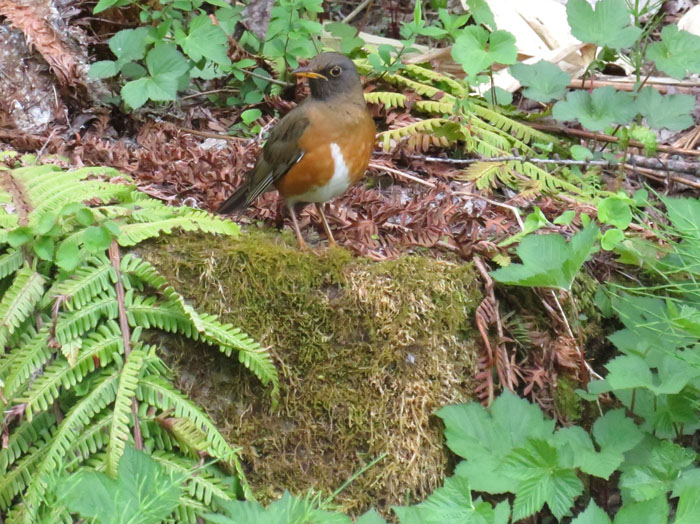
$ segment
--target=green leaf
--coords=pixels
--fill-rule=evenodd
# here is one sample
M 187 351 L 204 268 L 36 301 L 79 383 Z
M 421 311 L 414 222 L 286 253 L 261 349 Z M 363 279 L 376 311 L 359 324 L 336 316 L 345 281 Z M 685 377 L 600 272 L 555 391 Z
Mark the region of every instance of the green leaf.
M 91 64 L 88 74 L 89 78 L 96 79 L 101 79 L 113 77 L 119 73 L 120 69 L 116 61 L 106 60 L 98 61 Z
M 197 62 L 204 57 L 219 65 L 226 66 L 230 65 L 231 61 L 227 55 L 228 45 L 228 38 L 222 28 L 217 25 L 214 25 L 208 15 L 202 14 L 192 19 L 190 23 L 187 36 L 179 42 L 183 50 L 193 61 Z
M 602 222 L 623 229 L 628 228 L 632 220 L 632 214 L 630 206 L 631 200 L 625 195 L 615 195 L 603 199 L 598 205 L 598 219 Z
M 333 35 L 341 39 L 341 51 L 345 54 L 351 54 L 354 50 L 362 47 L 365 43 L 363 39 L 358 37 L 358 29 L 349 24 L 338 22 L 326 23 L 324 28 Z
M 593 500 L 591 500 L 586 510 L 578 515 L 570 524 L 611 524 L 611 520 L 607 515 L 604 510 L 597 506 Z
M 385 520 L 379 516 L 375 509 L 371 509 L 365 513 L 356 520 L 354 524 L 387 524 Z
M 54 250 L 54 240 L 49 236 L 41 236 L 34 242 L 33 249 L 36 254 L 40 259 L 49 261 L 53 258 Z
M 669 511 L 668 503 L 665 497 L 660 496 L 649 500 L 641 502 L 629 502 L 624 504 L 616 514 L 614 524 L 636 524 L 645 523 L 664 524 L 668 521 Z
M 75 216 L 78 223 L 84 226 L 91 226 L 94 222 L 94 217 L 93 213 L 89 208 L 83 207 L 76 212 Z
M 62 270 L 71 271 L 79 265 L 81 261 L 80 252 L 77 243 L 71 239 L 67 239 L 60 244 L 56 253 L 56 263 Z
M 187 60 L 172 44 L 159 44 L 147 53 L 146 62 L 150 76 L 138 79 L 125 84 L 121 91 L 122 97 L 127 104 L 134 109 L 138 108 L 148 100 L 159 101 L 166 101 L 175 100 L 180 80 L 187 72 L 189 68 Z
M 470 26 L 463 29 L 456 39 L 451 52 L 453 58 L 460 64 L 468 75 L 472 77 L 490 68 L 495 62 L 506 65 L 515 63 L 517 56 L 517 50 L 514 36 L 506 31 L 495 31 L 490 34 L 483 28 L 479 26 Z
M 590 93 L 586 91 L 573 91 L 567 94 L 567 98 L 556 103 L 553 108 L 553 117 L 560 121 L 577 120 L 586 128 L 592 131 L 601 131 L 613 124 L 627 124 L 636 114 L 636 107 L 632 96 L 628 93 L 618 91 L 613 87 L 609 86 L 595 89 Z
M 119 31 L 110 39 L 109 44 L 110 49 L 118 59 L 120 64 L 132 61 L 143 59 L 146 53 L 146 46 L 149 41 L 148 29 L 144 27 L 134 29 L 128 29 Z
M 573 237 L 568 244 L 560 234 L 536 235 L 529 235 L 521 242 L 516 251 L 523 264 L 513 264 L 490 273 L 494 279 L 505 284 L 534 287 L 549 287 L 569 290 L 574 278 L 593 249 L 598 230 L 597 226 L 591 223 Z
M 668 24 L 661 30 L 661 41 L 650 44 L 647 51 L 647 58 L 655 62 L 657 68 L 672 77 L 681 80 L 689 73 L 700 73 L 700 37 L 683 30 L 679 30 L 676 24 Z
M 121 459 L 117 478 L 113 479 L 102 473 L 84 468 L 60 482 L 58 492 L 59 499 L 72 513 L 76 513 L 86 519 L 93 519 L 101 524 L 157 524 L 164 521 L 178 506 L 185 477 L 172 474 L 145 453 L 127 446 Z
M 630 11 L 624 0 L 601 0 L 595 4 L 595 9 L 585 0 L 568 0 L 566 8 L 568 21 L 573 35 L 583 42 L 619 49 L 631 47 L 641 35 L 641 29 L 631 25 Z
M 254 121 L 261 117 L 262 113 L 260 109 L 249 109 L 242 112 L 240 116 L 243 123 L 247 125 L 251 125 Z
M 99 0 L 95 7 L 94 8 L 92 13 L 97 14 L 113 6 L 119 2 L 121 0 Z
M 466 0 L 468 10 L 472 15 L 476 23 L 480 25 L 487 25 L 493 30 L 497 29 L 494 16 L 488 4 L 485 0 Z
M 686 488 L 681 491 L 676 512 L 676 518 L 673 524 L 695 524 L 700 522 L 700 485 Z
M 459 523 L 482 522 L 494 522 L 497 513 L 490 504 L 479 499 L 472 501 L 470 486 L 466 479 L 454 476 L 446 479 L 443 487 L 437 489 L 424 501 L 411 507 L 395 506 L 391 507 L 398 517 L 401 524 L 439 524 L 451 522 Z
M 540 59 L 536 64 L 530 65 L 522 63 L 517 63 L 509 67 L 510 74 L 514 77 L 526 88 L 523 92 L 523 95 L 531 99 L 544 103 L 549 102 L 554 99 L 559 99 L 563 97 L 571 80 L 570 75 L 551 63 Z
M 583 485 L 572 468 L 562 466 L 557 449 L 548 442 L 540 439 L 529 439 L 525 447 L 514 449 L 506 458 L 504 473 L 522 481 L 515 490 L 516 498 L 513 507 L 513 517 L 516 521 L 534 514 L 540 510 L 546 502 L 555 517 L 559 520 L 570 510 L 576 497 L 583 492 Z
M 109 230 L 100 225 L 98 226 L 90 226 L 84 230 L 82 237 L 85 247 L 89 251 L 95 253 L 99 253 L 108 249 L 112 240 L 112 236 Z
M 664 128 L 679 131 L 687 128 L 693 125 L 693 119 L 691 115 L 695 107 L 695 98 L 690 95 L 682 94 L 662 95 L 655 89 L 651 87 L 645 87 L 639 93 L 637 99 L 637 109 L 647 121 L 650 127 L 657 129 Z
M 577 145 L 572 145 L 570 149 L 571 155 L 574 160 L 581 161 L 592 159 L 594 155 L 589 149 L 583 146 Z
M 571 223 L 575 217 L 575 211 L 571 210 L 567 210 L 557 217 L 553 222 L 554 224 L 567 226 L 571 224 Z
M 16 228 L 9 232 L 7 236 L 7 240 L 11 247 L 19 247 L 29 242 L 33 239 L 33 232 L 31 228 L 27 226 L 22 226 Z

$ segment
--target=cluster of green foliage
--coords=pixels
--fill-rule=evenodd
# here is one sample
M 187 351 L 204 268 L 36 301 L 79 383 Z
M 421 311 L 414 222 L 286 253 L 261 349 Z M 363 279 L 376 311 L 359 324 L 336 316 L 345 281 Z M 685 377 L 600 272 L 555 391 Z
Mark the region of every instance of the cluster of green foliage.
M 196 312 L 166 281 L 153 266 L 133 253 L 119 255 L 119 246 L 128 247 L 175 230 L 198 231 L 237 236 L 238 225 L 188 207 L 172 208 L 138 191 L 129 178 L 110 168 L 64 170 L 52 163 L 37 164 L 34 157 L 2 153 L 0 171 L 0 408 L 4 413 L 0 459 L 0 511 L 7 515 L 6 522 L 72 522 L 68 508 L 58 500 L 57 490 L 68 474 L 86 464 L 114 479 L 128 445 L 143 446 L 169 475 L 196 469 L 202 455 L 213 458 L 234 476 L 226 476 L 218 467 L 206 466 L 189 475 L 170 509 L 181 522 L 193 522 L 199 514 L 217 509 L 217 504 L 250 492 L 241 473 L 236 449 L 225 440 L 204 411 L 173 387 L 171 373 L 159 356 L 159 348 L 144 341 L 145 331 L 152 328 L 178 334 L 214 346 L 227 355 L 237 352 L 240 361 L 276 394 L 279 382 L 269 354 L 244 333 L 212 315 Z
M 165 0 L 158 3 L 158 10 L 139 0 L 99 0 L 93 12 L 98 13 L 108 8 L 136 4 L 141 10 L 142 28 L 119 30 L 109 41 L 109 48 L 117 59 L 94 62 L 90 70 L 90 77 L 102 79 L 120 75 L 126 80 L 114 102 L 121 100 L 132 109 L 139 108 L 148 101 L 163 102 L 176 100 L 178 91 L 185 89 L 194 81 L 232 77 L 238 93 L 225 100 L 230 105 L 255 104 L 262 101 L 265 92 L 270 86 L 270 73 L 250 57 L 233 62 L 228 55 L 229 41 L 242 19 L 243 6 L 220 0 Z M 311 36 L 318 36 L 322 29 L 321 24 L 307 18 L 322 11 L 321 0 L 280 0 L 271 12 L 271 18 L 265 41 L 261 42 L 251 31 L 243 31 L 238 43 L 254 55 L 261 54 L 274 63 L 278 72 L 284 74 L 288 65 L 296 67 L 300 58 L 309 58 L 318 52 Z M 216 24 L 205 11 L 212 8 Z

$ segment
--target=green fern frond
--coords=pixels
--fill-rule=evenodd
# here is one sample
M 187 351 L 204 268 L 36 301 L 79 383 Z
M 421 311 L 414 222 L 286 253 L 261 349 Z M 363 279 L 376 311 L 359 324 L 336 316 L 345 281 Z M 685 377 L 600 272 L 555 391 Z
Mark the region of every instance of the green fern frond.
M 158 377 L 144 376 L 139 382 L 137 390 L 137 397 L 140 402 L 144 402 L 163 411 L 172 410 L 174 416 L 187 418 L 204 431 L 209 445 L 208 453 L 214 457 L 220 459 L 225 463 L 231 465 L 239 450 L 232 448 L 223 437 L 207 415 L 197 406 L 173 387 L 170 383 Z
M 49 330 L 48 325 L 44 325 L 40 331 L 32 336 L 21 346 L 12 350 L 9 356 L 2 359 L 9 363 L 9 370 L 6 377 L 3 379 L 5 383 L 3 390 L 3 395 L 8 401 L 13 402 L 15 398 L 22 390 L 28 386 L 27 382 L 29 378 L 42 368 L 54 354 L 48 346 L 49 336 Z
M 166 279 L 153 264 L 131 253 L 127 253 L 121 260 L 120 270 L 123 276 L 127 275 L 136 277 L 141 282 L 150 286 L 156 290 L 161 290 L 167 283 Z
M 16 272 L 23 265 L 24 257 L 22 251 L 18 249 L 10 248 L 7 252 L 0 256 L 0 280 Z
M 433 114 L 446 115 L 453 115 L 455 105 L 453 101 L 420 100 L 416 102 L 414 106 L 417 110 Z
M 112 361 L 115 353 L 124 353 L 123 342 L 120 328 L 113 320 L 98 327 L 96 331 L 83 339 L 83 346 L 72 366 L 63 355 L 46 368 L 43 373 L 30 387 L 19 401 L 26 404 L 25 412 L 29 420 L 36 413 L 47 410 L 61 393 L 63 389 L 67 390 L 73 387 L 95 370 L 97 366 L 104 367 Z
M 133 295 L 127 292 L 125 299 L 127 316 L 129 323 L 132 327 L 141 326 L 146 329 L 155 328 L 172 333 L 180 333 L 190 338 L 197 340 L 199 339 L 199 332 L 193 324 L 188 316 L 177 306 L 165 303 L 157 303 L 156 297 L 148 296 Z
M 4 347 L 9 337 L 14 331 L 28 316 L 32 314 L 44 291 L 45 278 L 26 264 L 17 273 L 12 283 L 0 300 L 0 353 L 4 353 Z
M 93 417 L 114 400 L 119 380 L 119 374 L 117 370 L 98 378 L 93 384 L 88 394 L 80 399 L 69 411 L 59 425 L 54 435 L 40 451 L 44 455 L 24 495 L 24 510 L 21 521 L 26 524 L 33 524 L 45 494 L 54 490 L 57 476 L 63 471 L 65 464 L 64 458 L 83 429 L 89 425 Z
M 457 178 L 476 182 L 476 186 L 479 190 L 483 190 L 489 187 L 493 187 L 495 184 L 495 180 L 498 172 L 503 170 L 505 163 L 503 162 L 477 162 L 472 164 L 465 170 L 463 175 Z
M 0 478 L 7 472 L 7 468 L 11 465 L 21 456 L 29 450 L 40 439 L 48 437 L 50 428 L 54 425 L 55 419 L 51 413 L 44 413 L 30 421 L 25 421 L 21 423 L 10 434 L 6 442 L 0 450 Z
M 106 471 L 112 478 L 116 478 L 120 459 L 124 452 L 126 444 L 130 437 L 129 428 L 131 421 L 131 414 L 132 400 L 135 396 L 138 383 L 146 355 L 140 349 L 134 349 L 129 354 L 120 372 L 120 381 L 113 409 L 109 443 L 107 449 Z
M 238 225 L 234 222 L 216 218 L 205 212 L 193 212 L 171 218 L 143 223 L 135 223 L 120 225 L 118 241 L 121 246 L 131 246 L 147 239 L 156 237 L 164 233 L 171 234 L 174 229 L 185 231 L 200 231 L 212 233 L 218 233 L 233 236 L 237 235 L 240 230 Z
M 272 390 L 271 394 L 274 400 L 279 394 L 279 385 L 277 372 L 269 352 L 238 328 L 234 328 L 231 324 L 221 324 L 214 315 L 204 314 L 198 314 L 203 329 L 202 338 L 211 344 L 218 345 L 221 351 L 229 357 L 233 349 L 238 351 L 239 361 L 254 373 L 264 385 L 272 383 Z
M 439 82 L 443 83 L 450 88 L 452 94 L 456 96 L 464 96 L 464 88 L 462 84 L 453 78 L 437 71 L 414 64 L 407 64 L 405 69 L 407 73 L 422 80 L 428 80 L 434 83 Z
M 104 409 L 102 414 L 96 417 L 87 427 L 83 429 L 78 437 L 73 442 L 66 456 L 72 457 L 72 459 L 66 463 L 66 470 L 71 471 L 78 465 L 91 458 L 95 458 L 100 451 L 106 447 L 109 441 L 109 430 L 112 420 L 112 414 L 110 409 Z M 95 460 L 102 460 L 102 465 L 104 461 L 101 457 Z
M 366 102 L 376 104 L 383 104 L 388 109 L 401 107 L 400 108 L 405 107 L 407 97 L 401 93 L 393 92 L 386 92 L 374 91 L 364 95 Z
M 25 490 L 34 480 L 37 465 L 41 462 L 46 452 L 45 448 L 32 447 L 28 451 L 15 465 L 16 466 L 0 476 L 0 510 L 4 510 L 8 509 L 17 495 Z M 10 522 L 9 518 L 4 522 Z M 28 524 L 32 522 L 28 520 Z
M 202 503 L 192 498 L 182 494 L 178 507 L 174 510 L 175 524 L 198 524 L 201 520 L 201 516 L 207 513 L 211 513 L 211 508 L 203 505 Z
M 190 475 L 185 486 L 186 491 L 190 496 L 207 505 L 211 504 L 214 496 L 223 501 L 236 500 L 236 495 L 228 490 L 228 486 L 222 481 L 222 476 L 216 469 L 211 466 L 200 468 L 198 460 L 185 458 L 167 452 L 159 451 L 155 451 L 152 455 L 153 458 L 172 472 L 179 474 L 188 474 L 197 468 L 196 474 Z
M 77 268 L 66 280 L 57 280 L 45 295 L 41 305 L 46 308 L 59 296 L 70 297 L 64 304 L 69 308 L 79 309 L 101 293 L 113 288 L 116 278 L 116 273 L 109 260 L 104 255 L 90 260 L 82 267 Z
M 423 96 L 431 98 L 439 94 L 443 94 L 443 98 L 448 97 L 452 98 L 450 95 L 432 85 L 416 81 L 400 74 L 385 74 L 383 77 L 384 80 L 395 85 L 408 88 Z
M 559 140 L 553 136 L 549 135 L 501 114 L 492 108 L 486 107 L 477 103 L 471 105 L 471 110 L 477 115 L 502 130 L 513 135 L 517 139 L 527 143 L 537 142 L 559 144 Z
M 405 137 L 422 133 L 431 133 L 448 123 L 453 124 L 449 120 L 442 118 L 432 118 L 413 123 L 399 128 L 386 131 L 378 134 L 378 139 L 382 142 L 383 150 L 388 151 L 391 147 L 391 142 L 392 140 L 396 142 Z
M 108 291 L 99 295 L 80 309 L 69 312 L 63 312 L 59 314 L 56 326 L 55 335 L 60 344 L 65 344 L 74 339 L 79 337 L 95 328 L 99 322 L 114 319 L 118 316 L 118 306 L 113 289 L 109 287 Z
M 586 194 L 582 189 L 551 174 L 545 170 L 530 162 L 514 161 L 510 161 L 506 164 L 509 169 L 526 176 L 542 184 L 544 190 L 549 192 L 558 191 L 565 191 L 576 195 L 585 198 Z

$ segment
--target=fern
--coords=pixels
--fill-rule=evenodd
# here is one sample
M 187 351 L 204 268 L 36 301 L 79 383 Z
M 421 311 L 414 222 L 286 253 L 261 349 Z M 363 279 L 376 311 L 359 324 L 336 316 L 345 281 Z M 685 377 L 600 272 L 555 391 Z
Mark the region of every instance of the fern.
M 24 259 L 21 250 L 11 248 L 4 254 L 0 256 L 0 280 L 16 272 L 23 265 Z
M 211 456 L 221 459 L 224 463 L 231 464 L 238 450 L 230 446 L 219 432 L 205 413 L 177 390 L 168 382 L 158 377 L 146 376 L 139 383 L 137 390 L 137 398 L 141 401 L 165 411 L 172 410 L 174 416 L 188 418 L 204 431 L 209 447 L 208 451 Z
M 391 140 L 397 142 L 402 138 L 420 133 L 432 133 L 447 124 L 454 124 L 445 118 L 433 118 L 431 119 L 424 120 L 395 129 L 382 132 L 378 136 L 382 143 L 383 148 L 388 151 L 391 147 Z
M 26 264 L 16 274 L 13 282 L 0 301 L 0 353 L 4 353 L 4 347 L 8 338 L 14 331 L 34 310 L 35 306 L 41 298 L 44 288 L 45 278 Z
M 405 107 L 407 97 L 401 93 L 391 92 L 382 92 L 377 91 L 364 94 L 366 102 L 376 104 L 383 104 L 388 109 L 400 107 Z
M 129 427 L 131 420 L 131 413 L 132 401 L 135 396 L 139 378 L 143 366 L 145 355 L 142 350 L 134 349 L 129 354 L 120 373 L 120 380 L 112 415 L 110 438 L 107 448 L 107 474 L 114 478 L 117 476 L 119 460 L 123 454 L 126 443 L 129 439 Z
M 72 275 L 64 280 L 57 280 L 45 295 L 42 304 L 45 307 L 49 305 L 59 296 L 68 297 L 65 306 L 80 309 L 100 294 L 113 288 L 113 284 L 116 280 L 116 273 L 107 258 L 103 256 L 91 259 L 86 266 L 77 268 Z
M 55 331 L 55 336 L 59 343 L 65 344 L 79 337 L 95 328 L 100 322 L 116 318 L 118 314 L 118 306 L 114 291 L 110 289 L 109 291 L 101 294 L 88 304 L 81 309 L 74 311 L 62 313 L 59 315 Z
M 6 510 L 7 522 L 68 521 L 72 519 L 61 504 L 54 504 L 56 484 L 62 474 L 87 465 L 114 475 L 135 422 L 143 429 L 145 445 L 178 471 L 191 470 L 197 465 L 184 455 L 199 457 L 203 452 L 218 459 L 240 479 L 245 496 L 252 496 L 234 448 L 227 443 L 204 412 L 169 384 L 171 373 L 157 355 L 158 347 L 141 345 L 138 341 L 142 329 L 152 327 L 182 334 L 218 347 L 228 355 L 237 350 L 240 358 L 264 383 L 272 383 L 275 397 L 278 390 L 277 376 L 269 354 L 240 330 L 221 323 L 212 315 L 197 313 L 151 264 L 131 254 L 124 255 L 117 270 L 101 248 L 85 236 L 86 222 L 102 227 L 124 246 L 174 230 L 199 231 L 236 236 L 239 232 L 238 225 L 200 210 L 170 207 L 137 191 L 129 178 L 112 169 L 92 168 L 68 171 L 53 165 L 31 165 L 11 169 L 0 165 L 0 175 L 8 190 L 0 189 L 0 202 L 12 204 L 0 207 L 0 244 L 20 223 L 19 216 L 6 210 L 22 209 L 23 236 L 33 236 L 22 249 L 0 245 L 0 341 L 9 354 L 0 360 L 0 407 L 17 416 L 6 418 L 3 433 L 6 439 L 0 453 L 0 508 Z M 217 509 L 217 501 L 234 497 L 209 466 L 188 482 L 190 495 L 183 496 L 177 512 L 193 522 L 204 513 Z M 126 303 L 133 349 L 125 359 L 123 334 L 115 320 L 120 313 L 114 285 L 120 278 L 127 290 Z M 41 237 L 55 243 L 54 255 L 37 261 L 31 245 Z M 139 410 L 136 419 L 130 414 L 135 402 Z M 55 409 L 67 410 L 64 418 L 57 416 Z M 161 428 L 156 421 L 171 421 Z M 143 294 L 147 288 L 158 296 Z M 64 257 L 58 265 L 57 251 Z
M 189 477 L 185 486 L 188 494 L 195 499 L 209 506 L 215 497 L 222 501 L 228 501 L 237 499 L 235 493 L 230 492 L 227 485 L 223 483 L 221 474 L 215 469 L 210 466 L 201 468 Z M 192 459 L 187 459 L 176 457 L 171 454 L 162 452 L 154 452 L 153 458 L 162 464 L 170 471 L 181 474 L 186 473 L 198 467 L 198 462 Z
M 42 438 L 46 436 L 50 427 L 55 423 L 55 418 L 49 412 L 36 417 L 27 423 L 21 425 L 10 434 L 6 442 L 0 450 L 0 477 L 7 472 L 7 468 L 13 464 L 21 456 L 25 453 Z
M 96 332 L 87 337 L 73 366 L 64 358 L 60 358 L 46 368 L 42 376 L 37 379 L 19 400 L 19 402 L 26 403 L 25 412 L 29 420 L 34 414 L 47 409 L 59 395 L 62 388 L 70 389 L 95 370 L 98 364 L 103 367 L 112 361 L 116 353 L 122 353 L 124 349 L 121 332 L 118 325 L 114 321 L 100 327 Z
M 30 524 L 34 522 L 45 493 L 53 491 L 56 478 L 65 467 L 64 457 L 71 448 L 73 443 L 83 429 L 90 424 L 92 418 L 114 400 L 119 380 L 119 373 L 114 371 L 99 378 L 89 393 L 74 405 L 60 424 L 55 434 L 41 451 L 44 456 L 38 466 L 24 497 L 24 510 L 20 515 L 21 521 Z

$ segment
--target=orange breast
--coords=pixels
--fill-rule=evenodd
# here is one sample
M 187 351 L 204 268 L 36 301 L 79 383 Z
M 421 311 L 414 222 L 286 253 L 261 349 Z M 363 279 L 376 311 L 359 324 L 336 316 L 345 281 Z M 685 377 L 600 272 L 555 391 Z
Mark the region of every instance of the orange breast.
M 370 159 L 374 144 L 376 132 L 374 122 L 365 107 L 353 106 L 346 111 L 311 106 L 308 111 L 311 123 L 298 142 L 305 155 L 277 182 L 277 189 L 284 198 L 293 198 L 329 183 L 336 169 L 335 163 L 331 151 L 331 143 L 337 144 L 348 169 L 349 186 L 361 179 L 365 172 Z

